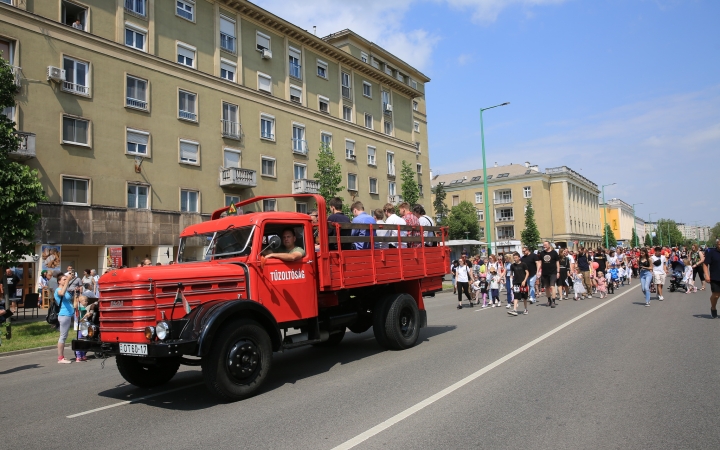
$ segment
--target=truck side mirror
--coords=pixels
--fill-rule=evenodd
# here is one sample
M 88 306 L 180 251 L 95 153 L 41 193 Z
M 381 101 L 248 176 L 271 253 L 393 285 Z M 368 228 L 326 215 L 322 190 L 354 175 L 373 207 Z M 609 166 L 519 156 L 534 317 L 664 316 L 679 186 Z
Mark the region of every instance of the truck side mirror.
M 281 243 L 281 240 L 279 236 L 275 235 L 272 235 L 267 237 L 267 245 L 262 249 L 261 254 L 265 253 L 268 250 L 275 250 L 280 247 Z

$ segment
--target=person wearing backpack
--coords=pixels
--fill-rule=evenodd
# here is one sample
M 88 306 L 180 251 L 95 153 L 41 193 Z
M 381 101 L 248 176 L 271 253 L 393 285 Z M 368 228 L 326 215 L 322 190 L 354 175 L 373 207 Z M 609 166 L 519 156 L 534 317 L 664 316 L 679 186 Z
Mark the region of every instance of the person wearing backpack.
M 57 314 L 57 319 L 60 335 L 57 346 L 58 352 L 58 363 L 63 364 L 68 364 L 72 362 L 64 357 L 65 342 L 68 336 L 69 330 L 73 323 L 75 312 L 73 301 L 73 293 L 68 289 L 71 282 L 70 276 L 61 273 L 57 275 L 58 287 L 54 294 L 55 305 L 60 308 Z

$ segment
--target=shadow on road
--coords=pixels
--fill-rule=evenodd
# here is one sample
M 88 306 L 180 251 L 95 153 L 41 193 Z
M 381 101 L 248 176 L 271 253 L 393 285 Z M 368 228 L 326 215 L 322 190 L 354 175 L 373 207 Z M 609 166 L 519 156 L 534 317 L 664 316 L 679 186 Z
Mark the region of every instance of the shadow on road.
M 0 372 L 0 375 L 3 375 L 17 372 L 25 370 L 33 369 L 42 367 L 44 367 L 39 364 L 30 364 L 26 365 L 20 366 L 3 371 Z
M 710 319 L 714 319 L 713 318 L 710 314 L 696 314 L 692 316 L 696 318 Z
M 337 366 L 351 363 L 386 351 L 376 343 L 372 330 L 359 334 L 348 333 L 342 343 L 335 347 L 327 348 L 304 347 L 299 349 L 274 354 L 271 372 L 258 396 L 287 384 L 293 384 L 304 379 L 325 373 Z M 208 392 L 203 385 L 182 389 L 182 387 L 203 382 L 200 370 L 190 370 L 178 373 L 172 381 L 163 386 L 153 389 L 143 389 L 125 384 L 101 392 L 97 395 L 121 401 L 128 401 L 174 389 L 181 389 L 164 395 L 137 401 L 144 404 L 172 410 L 189 411 L 200 410 L 215 406 L 220 402 Z M 429 341 L 434 337 L 455 329 L 455 326 L 429 326 L 421 330 L 418 345 Z

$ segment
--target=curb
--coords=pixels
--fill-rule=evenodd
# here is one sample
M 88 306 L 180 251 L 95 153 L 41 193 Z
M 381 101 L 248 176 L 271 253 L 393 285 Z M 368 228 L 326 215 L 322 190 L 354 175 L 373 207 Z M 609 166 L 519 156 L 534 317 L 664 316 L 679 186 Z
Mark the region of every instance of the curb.
M 52 346 L 41 347 L 19 350 L 13 351 L 0 353 L 0 358 L 18 355 L 43 351 L 57 349 L 57 344 Z M 66 343 L 65 346 L 67 349 L 71 344 Z

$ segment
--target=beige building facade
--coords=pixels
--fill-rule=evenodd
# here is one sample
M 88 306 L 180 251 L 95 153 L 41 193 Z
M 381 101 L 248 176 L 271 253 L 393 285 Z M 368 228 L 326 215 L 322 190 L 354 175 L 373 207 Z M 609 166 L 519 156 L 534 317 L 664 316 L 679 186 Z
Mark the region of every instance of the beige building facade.
M 618 246 L 627 246 L 631 244 L 633 228 L 637 226 L 637 219 L 635 218 L 632 206 L 620 199 L 615 198 L 607 200 L 606 204 L 601 204 L 599 213 L 601 224 L 606 222 L 611 228 L 616 239 Z M 640 234 L 641 231 L 638 227 L 638 236 L 643 236 L 644 240 L 644 234 Z M 642 231 L 644 231 L 644 221 L 643 223 Z
M 598 220 L 598 189 L 597 185 L 566 166 L 547 169 L 543 172 L 529 162 L 524 164 L 513 164 L 487 168 L 488 194 L 492 240 L 492 253 L 516 251 L 521 249 L 521 234 L 524 229 L 526 204 L 531 199 L 535 214 L 535 220 L 542 238 L 562 247 L 573 247 L 576 242 L 587 247 L 597 247 L 600 243 L 601 224 Z M 471 202 L 476 207 L 482 241 L 487 241 L 483 173 L 482 168 L 469 171 L 433 176 L 432 183 L 433 193 L 436 186 L 442 183 L 447 196 L 445 201 L 450 209 L 463 201 Z
M 425 85 L 430 79 L 392 54 L 348 30 L 320 38 L 251 3 L 226 0 L 72 0 L 0 0 L 0 49 L 17 74 L 17 106 L 5 112 L 16 121 L 23 144 L 13 156 L 37 170 L 50 202 L 42 205 L 37 237 L 42 244 L 62 245 L 67 261 L 77 267 L 105 268 L 109 248 L 122 247 L 123 264 L 134 265 L 148 256 L 155 264 L 173 260 L 178 233 L 187 225 L 207 219 L 213 210 L 253 196 L 317 192 L 316 161 L 321 144 L 331 148 L 342 168 L 345 201 L 362 200 L 368 209 L 399 200 L 399 171 L 403 160 L 413 165 L 420 185 L 430 186 Z M 314 205 L 282 199 L 264 201 L 262 209 L 307 212 Z

